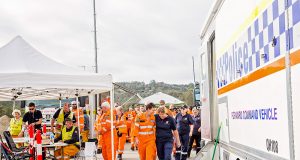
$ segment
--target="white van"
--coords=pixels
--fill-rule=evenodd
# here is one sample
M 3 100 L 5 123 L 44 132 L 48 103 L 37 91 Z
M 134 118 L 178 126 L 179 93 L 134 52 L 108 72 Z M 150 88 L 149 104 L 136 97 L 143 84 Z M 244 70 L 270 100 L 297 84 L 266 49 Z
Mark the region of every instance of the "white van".
M 228 159 L 232 160 L 243 159 L 290 159 L 295 160 L 300 159 L 300 57 L 300 0 L 216 0 L 204 25 L 201 32 L 201 48 L 200 52 L 201 66 L 200 84 L 202 107 L 201 113 L 202 117 L 202 137 L 207 143 L 216 139 L 219 125 L 221 127 L 219 144 L 216 151 L 215 159 Z

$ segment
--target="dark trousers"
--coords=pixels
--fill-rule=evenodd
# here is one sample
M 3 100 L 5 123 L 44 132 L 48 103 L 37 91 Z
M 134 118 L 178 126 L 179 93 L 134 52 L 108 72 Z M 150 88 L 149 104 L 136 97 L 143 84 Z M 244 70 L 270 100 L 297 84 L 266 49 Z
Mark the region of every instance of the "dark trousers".
M 171 156 L 173 147 L 173 143 L 172 141 L 160 142 L 156 141 L 157 153 L 159 160 L 171 160 Z
M 190 138 L 188 149 L 188 157 L 190 157 L 191 149 L 192 151 L 192 146 L 194 142 L 195 140 L 196 142 L 196 148 L 197 146 L 196 153 L 198 153 L 200 151 L 201 147 L 200 148 L 201 135 L 192 135 Z
M 189 133 L 185 134 L 180 134 L 179 136 L 181 144 L 181 147 L 176 149 L 176 153 L 175 160 L 186 160 L 187 158 L 188 145 L 189 141 Z

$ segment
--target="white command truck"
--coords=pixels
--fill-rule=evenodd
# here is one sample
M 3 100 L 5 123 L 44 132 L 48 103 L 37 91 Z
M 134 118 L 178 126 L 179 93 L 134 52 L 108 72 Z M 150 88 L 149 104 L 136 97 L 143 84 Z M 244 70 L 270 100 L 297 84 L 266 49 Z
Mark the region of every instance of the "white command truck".
M 200 85 L 202 105 L 201 109 L 202 121 L 201 125 L 202 139 L 206 140 L 206 145 L 196 159 L 212 159 L 213 151 L 213 141 L 217 138 L 219 125 L 221 126 L 219 143 L 216 148 L 214 159 L 229 160 L 263 159 L 274 160 L 300 160 L 300 36 L 300 0 L 215 0 L 214 4 L 204 25 L 201 32 L 200 67 L 201 71 Z

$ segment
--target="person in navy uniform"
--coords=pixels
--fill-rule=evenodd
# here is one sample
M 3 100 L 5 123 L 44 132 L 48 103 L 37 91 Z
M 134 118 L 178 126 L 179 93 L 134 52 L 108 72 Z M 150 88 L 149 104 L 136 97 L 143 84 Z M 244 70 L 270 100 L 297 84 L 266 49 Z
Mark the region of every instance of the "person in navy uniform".
M 180 113 L 177 114 L 175 118 L 176 123 L 179 134 L 180 141 L 181 143 L 181 147 L 178 147 L 176 150 L 175 160 L 186 160 L 187 158 L 188 145 L 189 141 L 189 137 L 192 136 L 193 130 L 193 126 L 194 122 L 191 115 L 187 113 L 188 111 L 188 107 L 185 105 L 180 108 Z
M 190 155 L 193 145 L 194 141 L 196 142 L 196 153 L 198 153 L 200 151 L 201 147 L 200 148 L 201 134 L 201 119 L 199 110 L 195 107 L 194 107 L 192 111 L 193 113 L 192 117 L 194 121 L 192 136 L 190 138 L 188 150 L 188 157 L 189 159 Z
M 179 137 L 174 118 L 173 118 L 167 114 L 166 113 L 165 108 L 166 107 L 162 106 L 158 108 L 157 113 L 156 115 L 155 113 L 156 131 L 156 139 L 157 155 L 159 159 L 160 160 L 171 160 L 171 156 L 173 147 L 173 143 L 175 139 L 176 146 L 179 148 L 181 145 Z

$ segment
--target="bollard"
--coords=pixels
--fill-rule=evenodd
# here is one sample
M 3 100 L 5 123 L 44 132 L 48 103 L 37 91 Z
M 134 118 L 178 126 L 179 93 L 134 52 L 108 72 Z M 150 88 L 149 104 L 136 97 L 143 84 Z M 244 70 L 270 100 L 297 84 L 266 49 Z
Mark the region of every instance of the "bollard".
M 34 155 L 34 151 L 32 150 L 34 150 L 33 146 L 34 140 L 34 126 L 33 125 L 29 125 L 28 128 L 29 140 L 29 144 L 30 148 L 29 153 L 32 155 Z M 34 157 L 31 157 L 30 160 L 34 160 Z
M 42 160 L 43 159 L 42 152 L 42 142 L 41 131 L 39 130 L 37 130 L 36 137 L 36 150 L 37 160 Z
M 47 132 L 46 128 L 47 130 L 46 125 L 45 123 L 43 126 L 43 134 L 42 139 L 47 139 L 46 138 L 46 134 Z M 46 155 L 46 148 L 44 148 L 44 152 Z M 43 138 L 43 137 L 44 137 L 45 138 Z

